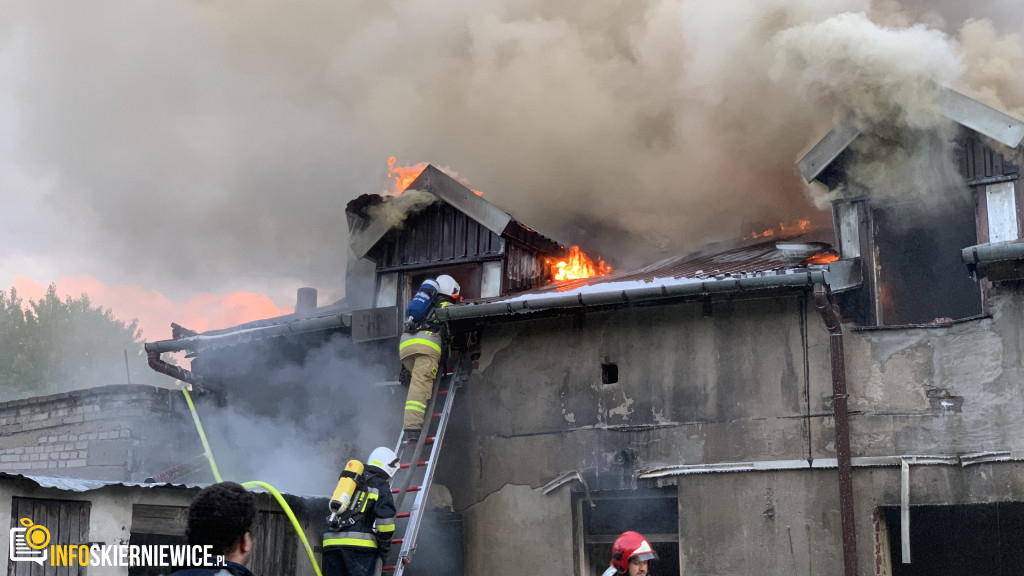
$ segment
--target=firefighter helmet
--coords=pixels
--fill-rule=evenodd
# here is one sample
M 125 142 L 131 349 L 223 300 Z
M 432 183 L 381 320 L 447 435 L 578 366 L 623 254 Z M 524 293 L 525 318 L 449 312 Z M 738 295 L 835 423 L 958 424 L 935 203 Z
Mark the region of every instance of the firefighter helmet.
M 390 449 L 386 447 L 378 447 L 372 451 L 366 461 L 366 465 L 375 467 L 381 470 L 391 479 L 399 468 L 399 459 L 395 453 Z
M 641 561 L 657 559 L 657 555 L 645 537 L 634 531 L 628 531 L 621 534 L 614 542 L 610 567 L 616 569 L 617 573 L 623 574 L 628 573 L 630 560 L 636 558 Z
M 439 287 L 439 293 L 444 295 L 453 297 L 457 299 L 460 294 L 460 285 L 450 275 L 441 275 L 436 280 Z

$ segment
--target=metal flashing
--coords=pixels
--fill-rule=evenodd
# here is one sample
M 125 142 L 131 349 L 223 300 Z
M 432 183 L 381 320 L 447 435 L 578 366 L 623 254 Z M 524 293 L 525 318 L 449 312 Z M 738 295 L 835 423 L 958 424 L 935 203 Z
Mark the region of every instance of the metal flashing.
M 946 87 L 940 87 L 938 91 L 937 102 L 943 114 L 951 120 L 968 128 L 995 140 L 1008 147 L 1014 149 L 1018 147 L 1024 139 L 1024 122 L 988 106 L 967 96 Z
M 797 163 L 798 168 L 806 181 L 811 182 L 837 158 L 862 132 L 854 126 L 852 116 L 847 116 L 840 124 L 831 130 L 802 157 Z

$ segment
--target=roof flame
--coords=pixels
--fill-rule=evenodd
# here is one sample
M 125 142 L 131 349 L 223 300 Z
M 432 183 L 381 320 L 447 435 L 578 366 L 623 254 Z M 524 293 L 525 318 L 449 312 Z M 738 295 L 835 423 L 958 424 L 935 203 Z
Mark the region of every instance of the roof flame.
M 806 219 L 801 219 L 792 223 L 779 223 L 778 227 L 772 227 L 767 229 L 762 232 L 753 232 L 749 237 L 754 239 L 759 238 L 767 238 L 805 232 L 809 230 L 811 226 L 810 220 Z
M 392 156 L 388 158 L 389 173 L 388 176 L 393 180 L 393 189 L 390 191 L 385 191 L 383 195 L 399 195 L 409 187 L 426 167 L 427 163 L 423 162 L 410 166 L 395 166 L 396 158 Z
M 824 265 L 839 260 L 839 256 L 833 251 L 825 251 L 813 255 L 807 258 L 803 261 L 803 265 Z
M 428 166 L 428 162 L 422 162 L 409 166 L 396 166 L 396 158 L 392 155 L 388 160 L 389 171 L 388 176 L 393 182 L 392 190 L 383 192 L 383 195 L 397 196 L 407 189 L 418 177 L 423 170 Z M 441 168 L 444 172 L 464 185 L 468 187 L 468 183 L 455 172 L 446 168 Z M 480 190 L 471 189 L 472 192 L 478 196 L 484 195 Z
M 551 266 L 555 281 L 584 279 L 596 276 L 603 276 L 611 273 L 612 268 L 599 258 L 596 264 L 580 250 L 578 246 L 572 246 L 568 258 L 551 263 Z

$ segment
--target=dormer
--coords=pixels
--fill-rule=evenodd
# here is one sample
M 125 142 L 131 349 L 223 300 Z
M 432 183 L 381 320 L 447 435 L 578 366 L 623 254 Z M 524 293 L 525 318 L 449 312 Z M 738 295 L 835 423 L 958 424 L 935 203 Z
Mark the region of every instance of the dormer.
M 374 265 L 373 307 L 378 308 L 403 307 L 422 280 L 448 273 L 460 282 L 464 299 L 480 299 L 500 297 L 543 285 L 551 280 L 550 261 L 564 258 L 568 251 L 564 246 L 524 225 L 510 215 L 432 165 L 428 165 L 402 193 L 395 196 L 363 195 L 349 203 L 346 209 L 350 232 L 350 246 L 355 257 L 372 261 Z

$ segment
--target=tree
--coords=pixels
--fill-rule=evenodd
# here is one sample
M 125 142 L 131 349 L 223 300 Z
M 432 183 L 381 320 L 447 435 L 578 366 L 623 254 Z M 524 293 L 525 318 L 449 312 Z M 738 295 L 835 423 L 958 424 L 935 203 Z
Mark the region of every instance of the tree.
M 61 300 L 52 283 L 43 297 L 25 306 L 13 288 L 8 292 L 0 291 L 0 395 L 6 400 L 20 397 L 41 395 L 93 386 L 126 382 L 125 350 L 134 361 L 137 373 L 143 356 L 141 332 L 135 320 L 126 323 L 114 317 L 112 311 L 92 304 L 87 294 Z

